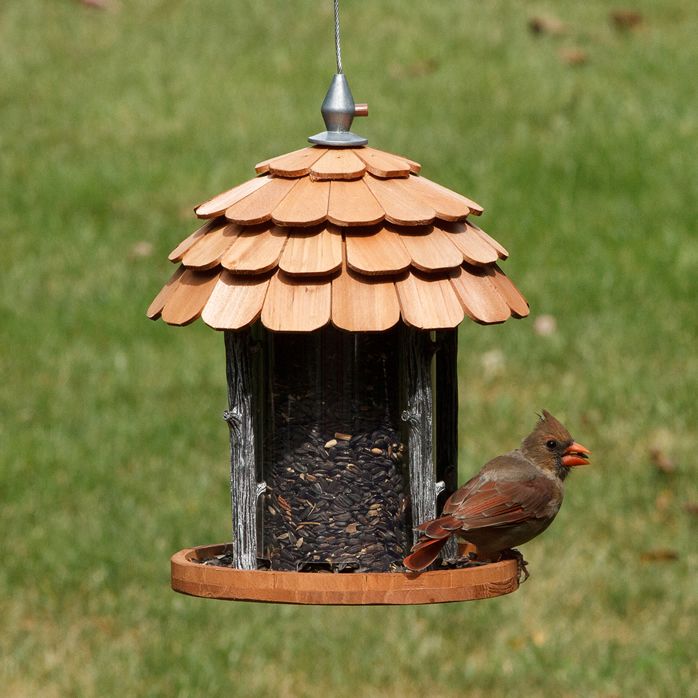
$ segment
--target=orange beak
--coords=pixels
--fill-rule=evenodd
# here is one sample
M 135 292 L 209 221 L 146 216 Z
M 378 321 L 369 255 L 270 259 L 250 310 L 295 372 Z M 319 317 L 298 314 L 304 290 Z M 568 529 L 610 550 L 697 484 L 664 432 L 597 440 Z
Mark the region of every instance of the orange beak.
M 564 466 L 568 467 L 588 464 L 591 451 L 582 445 L 574 441 L 565 451 L 561 460 Z

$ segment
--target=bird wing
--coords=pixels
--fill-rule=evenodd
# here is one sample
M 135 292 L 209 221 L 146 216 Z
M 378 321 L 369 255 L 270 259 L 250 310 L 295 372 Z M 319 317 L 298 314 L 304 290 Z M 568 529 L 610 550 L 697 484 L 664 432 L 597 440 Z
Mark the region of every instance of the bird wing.
M 537 518 L 543 518 L 548 515 L 547 506 L 556 493 L 555 485 L 551 479 L 542 475 L 522 473 L 523 477 L 515 479 L 505 472 L 503 477 L 498 477 L 494 470 L 481 472 L 453 494 L 444 507 L 444 514 L 461 522 L 461 527 L 466 530 L 485 527 L 518 523 Z
M 435 519 L 429 520 L 415 527 L 415 529 L 419 531 L 428 537 L 434 539 L 439 539 L 449 537 L 455 531 L 459 530 L 462 526 L 462 521 L 454 516 L 442 516 Z

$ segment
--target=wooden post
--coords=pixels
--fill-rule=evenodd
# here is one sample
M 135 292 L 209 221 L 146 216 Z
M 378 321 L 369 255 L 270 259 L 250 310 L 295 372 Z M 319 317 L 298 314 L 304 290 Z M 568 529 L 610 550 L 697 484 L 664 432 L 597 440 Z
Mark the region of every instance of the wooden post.
M 228 409 L 224 415 L 230 430 L 231 485 L 233 550 L 233 566 L 238 569 L 257 570 L 256 558 L 257 550 L 257 519 L 256 515 L 257 487 L 255 457 L 255 436 L 253 427 L 251 337 L 249 330 L 225 331 L 226 369 L 228 388 Z
M 458 329 L 450 329 L 437 332 L 436 369 L 436 480 L 444 483 L 444 487 L 438 497 L 437 510 L 441 511 L 446 500 L 458 487 L 458 400 L 457 355 Z M 457 542 L 453 537 L 447 544 L 442 554 L 445 559 L 457 557 Z
M 432 412 L 433 408 L 431 374 L 431 363 L 433 348 L 429 332 L 405 327 L 403 332 L 404 340 L 402 344 L 405 350 L 404 370 L 406 394 L 406 408 L 402 414 L 402 420 L 409 424 L 408 447 L 409 469 L 413 527 L 436 516 L 436 482 L 433 459 Z M 415 532 L 413 536 L 415 543 L 418 536 Z

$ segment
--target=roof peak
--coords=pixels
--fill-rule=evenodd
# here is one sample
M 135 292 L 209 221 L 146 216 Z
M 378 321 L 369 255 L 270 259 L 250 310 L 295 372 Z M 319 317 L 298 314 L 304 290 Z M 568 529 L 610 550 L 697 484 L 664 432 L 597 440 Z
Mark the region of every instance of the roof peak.
M 418 174 L 422 168 L 420 164 L 406 157 L 362 145 L 351 145 L 340 148 L 316 145 L 307 147 L 265 160 L 257 164 L 255 168 L 256 173 L 289 178 L 297 178 L 309 175 L 314 181 L 338 179 L 359 179 L 367 172 L 376 177 L 383 178 L 407 178 L 411 174 Z

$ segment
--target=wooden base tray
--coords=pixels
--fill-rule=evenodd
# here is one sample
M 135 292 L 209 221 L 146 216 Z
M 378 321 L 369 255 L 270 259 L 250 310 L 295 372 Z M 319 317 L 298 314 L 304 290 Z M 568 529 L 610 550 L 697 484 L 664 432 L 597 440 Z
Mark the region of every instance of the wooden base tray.
M 518 588 L 518 566 L 516 560 L 507 560 L 477 567 L 419 573 L 329 573 L 258 570 L 251 571 L 205 565 L 198 562 L 226 552 L 228 548 L 224 543 L 181 550 L 171 557 L 171 584 L 174 591 L 199 597 L 232 600 L 300 604 L 337 605 L 395 605 L 440 603 L 484 599 L 511 593 Z

